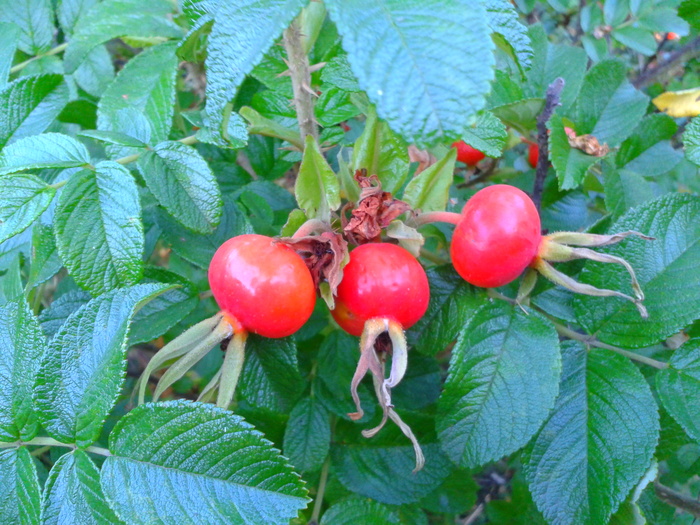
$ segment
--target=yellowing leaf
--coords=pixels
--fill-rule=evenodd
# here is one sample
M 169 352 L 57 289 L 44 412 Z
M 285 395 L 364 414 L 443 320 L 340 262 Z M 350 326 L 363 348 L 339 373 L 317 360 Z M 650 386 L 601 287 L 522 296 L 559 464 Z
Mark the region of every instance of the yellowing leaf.
M 677 118 L 684 117 L 694 117 L 700 115 L 700 88 L 673 92 L 666 92 L 658 96 L 652 100 L 653 104 L 661 111 L 667 113 L 669 116 Z

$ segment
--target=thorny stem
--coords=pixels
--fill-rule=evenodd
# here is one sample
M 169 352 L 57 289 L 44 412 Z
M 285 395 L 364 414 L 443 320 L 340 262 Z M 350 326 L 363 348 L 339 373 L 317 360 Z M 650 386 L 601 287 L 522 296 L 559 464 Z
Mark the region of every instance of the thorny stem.
M 539 150 L 539 154 L 533 191 L 532 198 L 538 210 L 540 209 L 544 183 L 549 168 L 547 123 L 553 114 L 556 107 L 560 105 L 560 97 L 565 84 L 564 78 L 559 77 L 552 82 L 546 90 L 545 105 L 541 113 L 537 119 L 537 129 L 538 133 L 537 140 Z
M 462 216 L 461 214 L 453 212 L 441 211 L 436 212 L 430 212 L 417 214 L 414 218 L 414 221 L 417 227 L 423 226 L 423 225 L 436 222 L 443 222 L 456 225 L 461 220 Z
M 324 497 L 329 472 L 330 460 L 330 454 L 326 459 L 323 465 L 320 477 L 319 485 L 315 500 L 312 514 L 309 525 L 317 525 L 319 519 Z
M 64 43 L 59 45 L 44 53 L 37 55 L 26 60 L 14 66 L 10 70 L 10 74 L 13 74 L 19 72 L 31 63 L 41 58 L 49 56 L 55 55 L 64 51 L 68 47 L 68 43 Z
M 47 446 L 49 447 L 54 446 L 70 448 L 74 450 L 78 448 L 76 444 L 60 442 L 50 437 L 36 437 L 28 441 L 21 441 L 0 443 L 0 449 L 9 448 L 14 448 L 22 446 Z M 111 452 L 105 448 L 94 446 L 88 446 L 85 450 L 88 452 L 104 456 L 112 456 Z
M 298 20 L 295 20 L 284 32 L 283 42 L 288 57 L 287 64 L 292 82 L 294 98 L 293 102 L 296 109 L 302 140 L 309 134 L 318 142 L 318 131 L 314 114 L 314 94 L 311 88 L 311 78 L 308 57 L 304 50 L 304 44 Z

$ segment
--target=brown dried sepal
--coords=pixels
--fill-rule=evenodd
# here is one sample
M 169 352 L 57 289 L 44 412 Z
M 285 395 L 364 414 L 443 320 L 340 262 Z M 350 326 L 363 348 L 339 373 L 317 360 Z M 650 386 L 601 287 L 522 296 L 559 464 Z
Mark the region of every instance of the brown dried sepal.
M 348 244 L 340 233 L 329 231 L 315 235 L 311 235 L 298 238 L 282 238 L 277 241 L 288 246 L 300 255 L 309 269 L 317 289 L 322 282 L 327 282 L 334 296 L 342 278 L 342 269 L 349 260 Z
M 437 161 L 436 157 L 426 150 L 421 150 L 413 144 L 408 147 L 408 153 L 410 162 L 417 162 L 418 166 L 415 172 L 414 176 L 416 176 L 429 167 L 436 163 Z
M 606 144 L 601 144 L 595 136 L 588 134 L 578 136 L 572 128 L 564 127 L 568 139 L 569 145 L 573 148 L 578 149 L 589 155 L 597 157 L 602 157 L 608 154 L 610 150 L 609 146 Z
M 408 203 L 394 198 L 391 193 L 382 191 L 381 184 L 376 175 L 368 176 L 366 169 L 356 170 L 355 179 L 361 189 L 360 198 L 356 208 L 352 210 L 350 220 L 346 222 L 346 218 L 343 213 L 343 229 L 350 242 L 357 245 L 379 241 L 383 229 L 387 227 L 393 220 L 411 209 Z

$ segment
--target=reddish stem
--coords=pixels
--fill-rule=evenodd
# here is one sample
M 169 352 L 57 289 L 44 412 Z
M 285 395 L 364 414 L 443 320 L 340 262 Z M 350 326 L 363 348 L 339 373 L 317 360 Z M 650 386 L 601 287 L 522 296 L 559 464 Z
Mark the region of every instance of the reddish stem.
M 419 227 L 426 224 L 437 222 L 443 222 L 456 225 L 462 219 L 462 215 L 458 213 L 443 211 L 439 212 L 419 213 L 414 219 L 415 223 Z

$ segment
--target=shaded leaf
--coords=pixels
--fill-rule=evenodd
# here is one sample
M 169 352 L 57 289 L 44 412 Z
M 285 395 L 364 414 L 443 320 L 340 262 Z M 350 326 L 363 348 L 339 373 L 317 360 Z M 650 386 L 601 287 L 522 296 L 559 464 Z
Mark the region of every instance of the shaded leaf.
M 14 449 L 0 450 L 0 484 L 3 488 L 3 496 L 0 500 L 0 519 L 2 523 L 22 525 L 34 525 L 39 523 L 40 509 L 40 487 L 36 467 L 31 456 L 25 447 Z
M 320 469 L 329 452 L 331 439 L 331 432 L 330 415 L 326 408 L 317 400 L 313 397 L 308 397 L 300 400 L 295 406 L 290 413 L 284 436 L 284 453 L 293 465 L 302 472 L 313 472 Z
M 669 362 L 670 368 L 662 370 L 656 375 L 656 385 L 662 403 L 675 420 L 682 426 L 686 433 L 700 444 L 700 412 L 696 401 L 700 396 L 700 342 L 696 340 L 691 340 L 673 353 L 672 357 Z
M 0 177 L 0 243 L 20 233 L 30 226 L 47 208 L 55 195 L 55 190 L 34 175 L 26 174 L 19 174 L 7 177 Z

